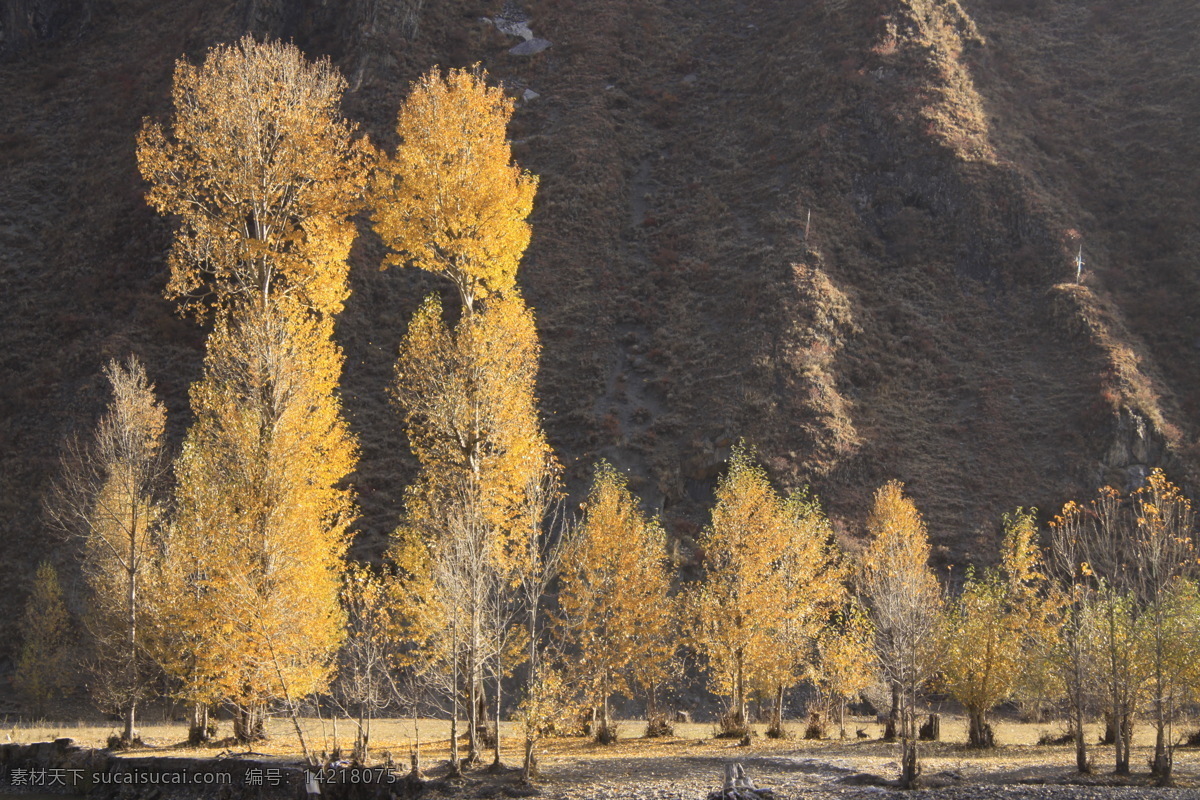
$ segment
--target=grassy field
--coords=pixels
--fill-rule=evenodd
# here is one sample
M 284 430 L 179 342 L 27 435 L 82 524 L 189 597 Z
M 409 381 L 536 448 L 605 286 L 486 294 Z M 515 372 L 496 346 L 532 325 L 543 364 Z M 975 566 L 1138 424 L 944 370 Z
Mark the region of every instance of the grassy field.
M 870 718 L 848 720 L 849 736 L 860 728 L 869 734 L 868 739 L 805 741 L 800 723 L 790 723 L 791 740 L 772 740 L 762 735 L 763 725 L 749 747 L 741 747 L 733 740 L 713 738 L 712 723 L 676 724 L 674 737 L 643 739 L 643 721 L 629 720 L 620 723 L 621 740 L 606 747 L 576 736 L 547 739 L 539 750 L 543 776 L 552 783 L 585 784 L 626 779 L 641 774 L 663 781 L 693 777 L 696 769 L 713 769 L 727 758 L 773 765 L 777 770 L 826 775 L 830 779 L 859 772 L 894 780 L 898 773 L 898 745 L 879 741 L 880 727 Z M 1060 733 L 1061 723 L 1032 724 L 1000 720 L 994 723 L 999 747 L 986 752 L 966 748 L 966 720 L 958 716 L 944 716 L 942 726 L 943 742 L 923 744 L 924 773 L 928 776 L 952 776 L 954 780 L 975 783 L 1018 783 L 1071 780 L 1074 772 L 1073 747 L 1036 744 L 1043 735 Z M 194 757 L 246 754 L 290 760 L 299 759 L 300 748 L 290 720 L 278 716 L 269 722 L 269 739 L 246 749 L 223 740 L 203 748 L 188 748 L 184 723 L 155 723 L 140 727 L 146 747 L 129 751 L 129 755 L 172 755 Z M 66 736 L 85 746 L 102 747 L 116 727 L 91 721 L 57 722 L 5 722 L 5 740 L 20 742 L 42 741 Z M 376 719 L 372 733 L 372 764 L 383 763 L 389 753 L 399 764 L 406 764 L 415 738 L 412 719 Z M 332 721 L 306 717 L 301 724 L 312 751 L 329 754 L 337 744 L 347 751 L 353 744 L 353 724 L 343 719 L 337 723 L 336 737 Z M 419 722 L 422 767 L 435 774 L 448 756 L 449 722 L 422 718 Z M 1180 748 L 1176 755 L 1176 773 L 1179 784 L 1192 787 L 1200 783 L 1200 749 Z M 1132 762 L 1135 773 L 1145 773 L 1153 748 L 1153 729 L 1145 724 L 1137 728 Z M 519 732 L 512 723 L 503 723 L 502 758 L 507 765 L 521 764 Z M 1104 781 L 1111 770 L 1111 748 L 1096 745 L 1091 752 L 1097 780 Z M 1088 729 L 1089 740 L 1095 743 L 1101 731 L 1096 726 Z M 219 738 L 229 735 L 229 722 L 220 723 Z

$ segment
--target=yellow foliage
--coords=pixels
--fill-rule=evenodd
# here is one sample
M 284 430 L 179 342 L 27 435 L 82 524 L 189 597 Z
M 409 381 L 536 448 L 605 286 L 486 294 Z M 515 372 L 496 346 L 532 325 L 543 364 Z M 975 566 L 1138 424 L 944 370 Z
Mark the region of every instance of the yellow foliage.
M 68 644 L 70 637 L 69 617 L 56 571 L 50 562 L 42 562 L 37 569 L 32 590 L 26 604 L 22 625 L 24 635 L 12 683 L 32 702 L 37 713 L 41 713 L 45 702 L 62 693 L 68 684 L 71 655 Z
M 472 313 L 462 315 L 454 329 L 446 324 L 438 298 L 430 296 L 414 316 L 399 351 L 394 396 L 403 410 L 410 446 L 422 467 L 415 482 L 406 491 L 404 516 L 396 541 L 420 542 L 428 548 L 430 583 L 412 587 L 436 595 L 428 601 L 438 610 L 442 630 L 424 655 L 430 668 L 461 663 L 469 697 L 468 726 L 473 754 L 478 744 L 477 712 L 485 662 L 491 660 L 494 672 L 512 669 L 518 638 L 503 620 L 507 593 L 523 582 L 529 559 L 531 493 L 552 459 L 538 420 L 535 385 L 539 349 L 532 315 L 515 289 L 505 294 L 493 294 Z
M 360 208 L 371 152 L 365 140 L 352 138 L 356 127 L 342 119 L 338 109 L 345 82 L 327 60 L 312 65 L 295 46 L 278 42 L 257 43 L 247 35 L 235 44 L 214 47 L 199 68 L 180 58 L 176 65 L 173 90 L 175 113 L 168 131 L 149 121 L 139 135 L 137 156 L 141 173 L 152 186 L 146 199 L 158 212 L 177 216 L 181 223 L 171 252 L 168 297 L 186 299 L 190 308 L 200 314 L 208 302 L 223 310 L 232 302 L 288 295 L 301 306 L 323 313 L 337 313 L 346 297 L 347 256 L 357 231 L 350 217 Z
M 851 601 L 839 612 L 834 622 L 821 630 L 817 639 L 818 661 L 813 670 L 816 683 L 826 691 L 843 701 L 852 701 L 862 692 L 869 688 L 875 678 L 873 646 L 874 640 L 874 629 L 864 608 L 857 601 Z
M 868 522 L 870 541 L 861 558 L 858 579 L 862 592 L 869 601 L 871 618 L 876 631 L 876 655 L 881 670 L 890 683 L 901 690 L 902 713 L 906 714 L 906 738 L 915 738 L 915 726 L 912 716 L 917 692 L 936 670 L 939 652 L 943 600 L 940 586 L 928 563 L 930 548 L 924 523 L 913 501 L 905 496 L 901 482 L 892 481 L 877 490 Z
M 435 592 L 432 563 L 428 546 L 416 531 L 401 529 L 394 537 L 388 552 L 388 560 L 395 572 L 387 583 L 388 605 L 391 610 L 392 638 L 407 645 L 393 654 L 393 662 L 396 667 L 422 666 L 413 653 L 424 646 L 440 632 L 445 622 L 445 611 L 439 603 Z
M 674 602 L 667 595 L 670 581 L 667 569 L 666 534 L 657 519 L 647 519 L 629 489 L 626 477 L 606 462 L 599 463 L 581 522 L 564 554 L 560 603 L 563 616 L 559 632 L 578 648 L 578 657 L 571 669 L 576 684 L 592 702 L 593 707 L 607 707 L 608 698 L 616 692 L 630 697 L 634 686 L 649 690 L 660 679 L 675 651 Z
M 397 118 L 397 133 L 402 141 L 393 157 L 381 159 L 372 187 L 375 229 L 393 252 L 384 264 L 409 265 L 445 275 L 456 285 L 467 310 L 484 297 L 513 290 L 518 263 L 531 238 L 527 221 L 538 180 L 514 164 L 505 131 L 514 105 L 500 88 L 485 85 L 487 74 L 452 68 L 444 78 L 436 68 L 415 83 Z
M 357 450 L 343 419 L 335 392 L 343 357 L 331 340 L 332 319 L 314 316 L 281 297 L 272 311 L 246 305 L 228 320 L 221 319 L 210 338 L 204 378 L 191 389 L 195 419 L 177 463 L 179 513 L 168 544 L 176 580 L 184 586 L 174 610 L 188 639 L 172 669 L 198 699 L 229 698 L 246 705 L 288 695 L 296 697 L 325 686 L 331 657 L 343 635 L 338 593 L 352 510 L 351 493 L 340 484 L 353 469 Z
M 176 465 L 178 512 L 159 566 L 163 611 L 173 623 L 162 647 L 166 668 L 183 683 L 185 696 L 197 701 L 232 700 L 246 710 L 278 696 L 287 700 L 324 687 L 343 628 L 338 593 L 353 503 L 343 484 L 358 456 L 335 395 L 343 358 L 332 341 L 333 317 L 348 296 L 346 260 L 356 232 L 351 216 L 360 208 L 372 150 L 337 111 L 345 83 L 326 60 L 312 65 L 293 45 L 242 38 L 237 44 L 212 48 L 201 67 L 178 61 L 173 86 L 174 113 L 169 129 L 147 122 L 138 138 L 138 165 L 151 187 L 147 200 L 160 212 L 181 220 L 171 254 L 168 294 L 200 314 L 210 305 L 216 312 L 202 379 L 192 387 L 193 422 Z
M 453 331 L 445 322 L 439 298 L 430 295 L 414 316 L 399 352 L 394 396 L 404 412 L 410 446 L 423 468 L 417 482 L 409 489 L 406 501 L 408 523 L 432 532 L 443 530 L 445 510 L 462 504 L 468 496 L 486 526 L 498 534 L 489 543 L 498 562 L 507 565 L 518 556 L 524 496 L 532 476 L 541 470 L 549 449 L 538 423 L 535 388 L 539 348 L 532 314 L 515 291 L 503 296 L 494 296 L 474 314 L 462 317 Z
M 990 570 L 979 576 L 971 572 L 960 596 L 951 606 L 948 614 L 942 668 L 945 687 L 973 716 L 972 734 L 983 738 L 986 713 L 1013 694 L 1035 658 L 1041 656 L 1032 645 L 1049 640 L 1050 605 L 1043 598 L 1045 583 L 1034 512 L 1019 509 L 1014 515 L 1005 515 L 1006 534 L 1002 546 L 1002 566 L 1000 571 Z
M 801 495 L 784 500 L 772 488 L 765 470 L 755 463 L 748 449 L 740 445 L 734 452 L 728 473 L 718 485 L 711 523 L 699 539 L 705 562 L 705 580 L 689 593 L 696 645 L 708 660 L 712 690 L 731 699 L 731 711 L 743 718 L 746 698 L 754 692 L 775 692 L 795 684 L 811 660 L 814 640 L 832 609 L 842 602 L 844 571 L 839 567 L 828 523 L 813 500 Z
M 90 591 L 90 623 L 99 638 L 120 640 L 114 647 L 126 659 L 131 651 L 142 648 L 130 626 L 142 624 L 143 600 L 136 595 L 144 589 L 153 553 L 152 538 L 164 513 L 154 493 L 162 471 L 161 451 L 167 410 L 156 398 L 141 363 L 132 357 L 125 365 L 112 360 L 105 369 L 114 396 L 99 424 L 90 456 L 97 491 L 89 498 L 84 529 L 84 571 Z M 122 672 L 131 671 L 127 664 L 120 666 Z M 134 635 L 135 642 L 124 641 Z

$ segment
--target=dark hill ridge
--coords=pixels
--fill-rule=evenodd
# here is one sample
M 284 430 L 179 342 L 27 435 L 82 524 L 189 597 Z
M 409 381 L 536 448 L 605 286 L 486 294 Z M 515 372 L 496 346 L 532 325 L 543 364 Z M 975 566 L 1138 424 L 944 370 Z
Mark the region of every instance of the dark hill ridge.
M 1032 503 L 1047 510 L 1104 482 L 1126 483 L 1154 464 L 1190 481 L 1195 462 L 1200 370 L 1195 255 L 1200 215 L 1200 64 L 1194 39 L 1200 8 L 1183 0 L 1132 9 L 1113 1 L 755 0 L 525 0 L 532 29 L 554 46 L 531 58 L 506 53 L 517 40 L 480 21 L 503 5 L 482 0 L 388 4 L 357 0 L 338 7 L 302 0 L 158 3 L 111 0 L 51 35 L 31 38 L 0 67 L 0 279 L 3 289 L 0 450 L 7 566 L 0 587 L 14 619 L 35 561 L 52 551 L 67 566 L 70 550 L 47 539 L 38 511 L 63 435 L 89 429 L 103 402 L 102 361 L 136 350 L 168 401 L 176 440 L 187 423 L 187 385 L 198 375 L 204 331 L 176 317 L 161 295 L 170 226 L 146 209 L 132 151 L 142 116 L 167 113 L 172 62 L 249 30 L 294 38 L 309 54 L 330 54 L 352 83 L 345 112 L 384 145 L 408 83 L 431 65 L 485 64 L 494 77 L 541 95 L 520 105 L 511 131 L 518 159 L 542 179 L 521 281 L 537 313 L 544 347 L 541 393 L 549 432 L 578 491 L 601 455 L 634 472 L 634 486 L 685 544 L 703 522 L 727 447 L 740 435 L 755 443 L 781 485 L 812 482 L 845 535 L 857 537 L 873 488 L 891 477 L 904 479 L 924 512 L 943 562 L 990 558 L 1001 512 Z M 367 233 L 355 247 L 352 297 L 337 331 L 347 356 L 344 405 L 361 440 L 359 554 L 380 553 L 413 466 L 387 392 L 395 350 L 412 309 L 437 282 L 406 270 L 377 271 L 381 246 Z M 1075 285 L 1072 258 L 1081 240 L 1087 265 L 1083 285 Z

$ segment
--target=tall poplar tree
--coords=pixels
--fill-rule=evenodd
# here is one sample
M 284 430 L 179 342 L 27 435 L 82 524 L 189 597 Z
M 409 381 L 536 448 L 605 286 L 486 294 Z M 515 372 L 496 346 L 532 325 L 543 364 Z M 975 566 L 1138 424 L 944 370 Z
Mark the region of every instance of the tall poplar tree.
M 282 699 L 292 708 L 299 697 L 325 686 L 343 628 L 338 596 L 353 510 L 350 492 L 340 484 L 355 462 L 356 451 L 335 394 L 342 356 L 331 340 L 332 319 L 276 309 L 274 313 L 252 313 L 219 323 L 209 342 L 204 377 L 191 390 L 195 419 L 176 467 L 178 481 L 175 556 L 197 563 L 199 571 L 190 576 L 199 596 L 185 628 L 207 630 L 217 623 L 216 637 L 203 643 L 207 663 L 219 672 L 205 676 L 204 685 L 235 706 L 237 735 L 242 739 L 261 736 L 262 711 L 269 700 Z M 191 679 L 185 668 L 179 678 Z
M 410 444 L 422 467 L 417 480 L 407 493 L 401 539 L 418 532 L 427 544 L 452 639 L 463 655 L 450 660 L 455 670 L 463 662 L 469 742 L 468 762 L 478 761 L 485 661 L 505 652 L 495 639 L 503 630 L 487 621 L 488 612 L 507 604 L 496 594 L 512 591 L 520 582 L 515 573 L 523 547 L 525 494 L 545 465 L 548 448 L 537 417 L 535 382 L 539 349 L 532 315 L 516 289 L 516 270 L 531 235 L 528 221 L 537 180 L 514 164 L 505 131 L 514 105 L 499 88 L 488 87 L 484 73 L 452 69 L 445 77 L 436 69 L 415 83 L 397 118 L 398 148 L 392 156 L 381 158 L 370 189 L 375 229 L 392 252 L 383 263 L 418 267 L 449 278 L 458 291 L 460 306 L 457 324 L 448 323 L 438 298 L 428 298 L 414 317 L 400 349 L 395 396 L 404 413 Z M 456 726 L 458 674 L 453 679 Z
M 356 450 L 335 395 L 343 357 L 332 340 L 333 318 L 348 295 L 346 260 L 356 231 L 350 216 L 359 208 L 371 150 L 337 111 L 345 83 L 327 61 L 309 63 L 294 45 L 245 39 L 212 49 L 201 66 L 177 62 L 173 94 L 175 112 L 168 129 L 148 122 L 139 137 L 138 164 L 151 186 L 147 200 L 161 213 L 175 215 L 181 221 L 171 253 L 168 294 L 199 314 L 216 311 L 203 377 L 191 390 L 195 421 L 177 465 L 179 509 L 166 550 L 174 561 L 165 571 L 183 583 L 173 610 L 179 623 L 174 672 L 194 701 L 224 699 L 235 706 L 235 733 L 241 740 L 262 736 L 265 702 L 282 698 L 294 713 L 296 697 L 323 686 L 342 630 L 337 595 L 353 504 L 342 482 L 355 466 Z
M 960 595 L 948 608 L 942 669 L 945 687 L 967 710 L 969 722 L 968 739 L 972 746 L 984 748 L 994 746 L 994 735 L 986 716 L 996 705 L 1010 697 L 1017 688 L 1021 677 L 1039 654 L 1031 645 L 1045 639 L 1048 611 L 1044 593 L 1045 576 L 1037 541 L 1037 530 L 1033 511 L 1018 510 L 1014 515 L 1005 515 L 1005 531 L 1000 568 L 970 575 Z
M 411 447 L 423 467 L 406 495 L 402 537 L 420 535 L 438 566 L 433 572 L 446 615 L 463 650 L 470 741 L 469 762 L 478 759 L 479 713 L 485 657 L 498 650 L 485 640 L 485 612 L 495 604 L 494 593 L 515 588 L 526 536 L 525 500 L 532 479 L 543 470 L 549 449 L 537 419 L 535 384 L 538 349 L 532 314 L 516 293 L 491 298 L 452 328 L 446 324 L 439 301 L 433 296 L 418 310 L 402 343 L 394 395 L 404 412 Z
M 875 651 L 880 670 L 892 687 L 899 705 L 902 746 L 902 787 L 913 788 L 919 779 L 916 712 L 918 694 L 937 671 L 941 635 L 943 600 L 941 588 L 929 565 L 930 548 L 924 523 L 913 501 L 905 496 L 901 482 L 892 481 L 877 490 L 868 520 L 869 543 L 862 556 L 858 578 L 860 588 L 867 601 L 875 633 Z
M 1200 656 L 1200 644 L 1195 637 L 1194 579 L 1197 571 L 1195 548 L 1195 516 L 1191 503 L 1160 469 L 1154 469 L 1142 487 L 1133 493 L 1135 535 L 1134 558 L 1139 567 L 1131 576 L 1133 590 L 1140 607 L 1143 646 L 1149 674 L 1150 711 L 1156 734 L 1152 771 L 1162 783 L 1169 782 L 1173 771 L 1173 728 L 1178 709 L 1187 695 L 1187 676 Z
M 1047 562 L 1051 579 L 1050 594 L 1054 611 L 1046 656 L 1051 660 L 1051 668 L 1067 700 L 1069 717 L 1068 727 L 1074 741 L 1077 771 L 1082 774 L 1090 773 L 1092 768 L 1088 755 L 1084 724 L 1094 705 L 1094 685 L 1099 659 L 1096 654 L 1097 638 L 1094 628 L 1095 617 L 1091 612 L 1093 596 L 1090 580 L 1090 571 L 1083 554 L 1089 523 L 1085 507 L 1070 500 L 1050 522 L 1051 540 Z
M 131 357 L 125 364 L 112 360 L 104 370 L 113 394 L 90 442 L 74 444 L 64 459 L 63 470 L 47 504 L 52 517 L 65 530 L 81 539 L 83 546 L 83 572 L 88 585 L 89 611 L 85 618 L 91 637 L 92 694 L 103 706 L 118 709 L 125 723 L 121 738 L 128 744 L 135 738 L 138 703 L 147 695 L 152 671 L 146 629 L 158 625 L 149 589 L 157 537 L 163 522 L 162 480 L 166 464 L 161 447 L 167 411 L 157 399 L 140 362 Z

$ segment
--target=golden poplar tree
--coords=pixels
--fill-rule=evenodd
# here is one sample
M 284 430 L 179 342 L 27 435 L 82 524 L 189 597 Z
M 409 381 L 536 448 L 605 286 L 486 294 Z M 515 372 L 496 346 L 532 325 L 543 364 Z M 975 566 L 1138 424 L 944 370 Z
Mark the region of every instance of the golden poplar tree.
M 1116 774 L 1129 774 L 1135 713 L 1147 694 L 1149 673 L 1139 599 L 1135 591 L 1135 575 L 1143 569 L 1136 552 L 1135 510 L 1114 488 L 1105 486 L 1088 506 L 1084 523 L 1080 528 L 1079 562 L 1076 568 L 1082 575 L 1086 592 L 1087 629 L 1095 637 L 1091 654 L 1102 691 L 1098 692 L 1114 746 Z
M 1155 751 L 1151 766 L 1153 774 L 1164 784 L 1170 780 L 1173 769 L 1173 745 L 1171 739 L 1175 718 L 1188 693 L 1188 678 L 1200 656 L 1200 642 L 1196 638 L 1195 578 L 1197 573 L 1195 539 L 1195 515 L 1191 503 L 1160 469 L 1156 469 L 1132 495 L 1135 544 L 1131 558 L 1139 567 L 1131 572 L 1131 587 L 1138 602 L 1142 645 L 1148 678 L 1151 717 L 1156 733 Z
M 105 370 L 113 395 L 88 444 L 74 444 L 64 460 L 63 471 L 47 505 L 56 524 L 83 541 L 83 571 L 88 587 L 88 612 L 85 619 L 92 640 L 89 687 L 94 699 L 105 708 L 118 710 L 124 720 L 123 741 L 134 741 L 138 703 L 148 694 L 152 669 L 147 647 L 147 631 L 157 624 L 149 591 L 155 548 L 154 538 L 163 523 L 162 480 L 166 462 L 161 451 L 167 411 L 155 396 L 141 363 L 132 357 L 124 364 L 111 360 Z
M 186 629 L 213 632 L 199 644 L 206 652 L 182 666 L 177 676 L 186 681 L 199 677 L 213 699 L 231 700 L 239 710 L 237 735 L 250 738 L 261 734 L 261 709 L 272 699 L 294 700 L 325 685 L 343 627 L 337 597 L 353 511 L 350 491 L 340 485 L 355 463 L 356 451 L 335 393 L 343 357 L 331 340 L 333 320 L 281 307 L 220 321 L 209 340 L 204 377 L 191 389 L 195 419 L 176 467 L 178 482 L 174 557 L 199 566 L 189 578 L 199 598 L 185 611 Z M 208 676 L 190 676 L 189 669 L 207 663 Z
M 209 303 L 223 309 L 236 299 L 267 307 L 279 296 L 291 296 L 299 306 L 325 314 L 339 312 L 347 295 L 347 258 L 357 231 L 350 217 L 360 208 L 371 152 L 366 140 L 354 138 L 355 126 L 342 118 L 338 109 L 346 83 L 326 59 L 312 64 L 294 45 L 277 42 L 257 43 L 248 35 L 234 44 L 214 47 L 199 67 L 180 59 L 176 65 L 173 88 L 174 115 L 168 128 L 149 121 L 139 135 L 137 153 L 141 174 L 152 185 L 146 199 L 160 214 L 176 216 L 180 223 L 170 255 L 171 276 L 166 295 L 201 313 Z
M 1089 524 L 1085 508 L 1070 500 L 1050 522 L 1051 541 L 1047 566 L 1052 579 L 1049 595 L 1052 601 L 1051 626 L 1044 655 L 1051 661 L 1051 669 L 1066 698 L 1069 712 L 1068 727 L 1074 740 L 1077 771 L 1081 774 L 1091 773 L 1084 724 L 1092 709 L 1097 659 L 1095 655 L 1096 640 L 1091 609 L 1093 599 L 1087 566 L 1083 554 Z
M 439 300 L 431 295 L 417 312 L 402 343 L 396 369 L 395 397 L 404 413 L 410 445 L 422 468 L 406 495 L 402 537 L 420 536 L 428 547 L 447 624 L 454 625 L 455 640 L 463 647 L 471 762 L 478 758 L 478 720 L 485 657 L 500 651 L 485 639 L 486 610 L 496 603 L 495 593 L 515 588 L 517 570 L 525 549 L 525 501 L 533 477 L 542 471 L 549 450 L 538 421 L 535 388 L 538 347 L 532 314 L 515 291 L 491 297 L 452 328 L 445 321 Z
M 372 189 L 375 229 L 392 251 L 384 265 L 409 265 L 447 276 L 458 289 L 464 309 L 471 310 L 476 301 L 496 292 L 505 293 L 514 288 L 517 267 L 531 236 L 528 221 L 538 180 L 514 164 L 506 132 L 514 104 L 499 87 L 486 86 L 486 73 L 452 68 L 444 77 L 436 68 L 417 81 L 399 112 L 396 131 L 402 141 L 392 157 L 381 158 Z
M 560 633 L 579 653 L 572 670 L 575 682 L 600 713 L 596 735 L 598 741 L 608 744 L 616 739 L 609 712 L 609 700 L 614 693 L 632 697 L 639 666 L 646 663 L 666 664 L 672 656 L 674 648 L 672 599 L 668 598 L 669 576 L 666 567 L 666 534 L 657 519 L 647 519 L 628 487 L 627 478 L 606 462 L 598 463 L 582 520 L 564 554 L 560 598 L 562 613 Z
M 356 450 L 335 395 L 343 357 L 332 340 L 333 320 L 348 294 L 346 258 L 356 232 L 350 216 L 360 207 L 370 150 L 337 111 L 345 83 L 327 61 L 311 63 L 292 45 L 246 39 L 212 49 L 201 66 L 177 62 L 173 95 L 176 110 L 168 130 L 149 122 L 139 136 L 138 165 L 152 186 L 147 199 L 159 212 L 179 218 L 167 293 L 200 313 L 211 306 L 216 312 L 202 379 L 191 390 L 195 420 L 177 464 L 179 510 L 166 547 L 165 576 L 180 582 L 172 607 L 179 642 L 169 663 L 193 700 L 228 700 L 236 706 L 235 734 L 243 739 L 261 735 L 265 702 L 283 698 L 294 713 L 296 697 L 324 686 L 342 628 L 337 598 L 352 504 L 342 482 L 355 466 Z
M 991 709 L 1011 696 L 1036 655 L 1030 644 L 1044 639 L 1048 610 L 1043 595 L 1045 579 L 1037 540 L 1038 534 L 1033 511 L 1018 510 L 1014 515 L 1006 515 L 1000 568 L 969 574 L 961 594 L 950 605 L 947 613 L 944 650 L 941 665 L 944 686 L 967 710 L 969 721 L 969 744 L 983 748 L 994 746 L 994 736 L 986 716 Z
M 477 760 L 485 660 L 503 658 L 506 626 L 497 623 L 496 610 L 510 603 L 503 595 L 518 586 L 525 494 L 543 468 L 549 451 L 538 421 L 535 391 L 538 344 L 532 316 L 516 289 L 516 270 L 531 233 L 527 222 L 537 181 L 513 164 L 505 129 L 514 107 L 499 88 L 487 88 L 484 74 L 453 69 L 444 77 L 436 69 L 416 83 L 398 115 L 399 146 L 393 156 L 381 158 L 370 189 L 375 228 L 392 252 L 383 264 L 410 265 L 446 276 L 458 290 L 462 311 L 456 326 L 448 323 L 437 298 L 428 299 L 414 317 L 400 349 L 395 396 L 404 413 L 410 444 L 422 469 L 406 496 L 402 540 L 417 535 L 427 544 L 449 638 L 463 655 L 449 659 L 453 670 L 464 664 L 471 763 Z M 459 678 L 452 677 L 456 727 Z M 494 675 L 504 669 L 493 663 Z
M 937 671 L 941 637 L 943 598 L 941 588 L 929 565 L 930 548 L 924 523 L 913 501 L 905 496 L 901 482 L 892 481 L 877 490 L 868 520 L 869 543 L 861 559 L 858 580 L 861 592 L 866 598 L 875 632 L 875 651 L 880 670 L 893 689 L 899 706 L 901 735 L 903 743 L 901 784 L 907 788 L 914 787 L 919 777 L 916 710 L 918 694 Z
M 1194 516 L 1190 501 L 1157 468 L 1129 498 L 1106 486 L 1086 508 L 1069 502 L 1054 522 L 1054 563 L 1064 600 L 1061 631 L 1064 675 L 1077 727 L 1081 727 L 1084 703 L 1092 699 L 1103 708 L 1114 748 L 1116 773 L 1129 774 L 1135 713 L 1147 704 L 1157 734 L 1151 770 L 1160 783 L 1169 781 L 1174 767 L 1170 735 L 1176 710 L 1188 692 L 1189 675 L 1194 676 L 1197 657 Z M 1077 765 L 1081 772 L 1089 769 L 1082 736 L 1077 735 Z
M 783 692 L 798 682 L 813 658 L 816 636 L 830 611 L 840 603 L 844 588 L 828 524 L 814 500 L 802 494 L 785 499 L 772 488 L 765 470 L 754 462 L 751 452 L 743 445 L 734 451 L 728 474 L 719 482 L 710 526 L 703 533 L 699 543 L 704 555 L 704 579 L 688 593 L 696 647 L 708 660 L 711 690 L 730 699 L 724 725 L 726 732 L 740 734 L 747 730 L 746 704 L 752 693 L 769 693 L 775 699 L 774 728 L 781 728 Z

